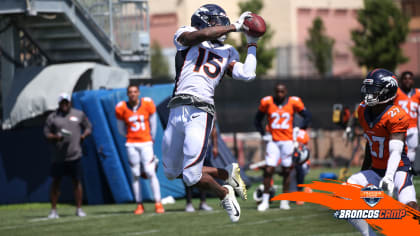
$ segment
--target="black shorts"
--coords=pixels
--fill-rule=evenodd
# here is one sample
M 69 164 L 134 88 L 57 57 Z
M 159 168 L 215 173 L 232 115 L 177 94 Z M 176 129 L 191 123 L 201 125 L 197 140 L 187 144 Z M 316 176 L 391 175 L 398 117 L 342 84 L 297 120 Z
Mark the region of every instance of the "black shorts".
M 60 178 L 64 176 L 69 176 L 76 179 L 80 181 L 82 180 L 82 170 L 80 158 L 78 159 L 73 161 L 57 162 L 52 163 L 51 168 L 51 176 L 56 178 Z

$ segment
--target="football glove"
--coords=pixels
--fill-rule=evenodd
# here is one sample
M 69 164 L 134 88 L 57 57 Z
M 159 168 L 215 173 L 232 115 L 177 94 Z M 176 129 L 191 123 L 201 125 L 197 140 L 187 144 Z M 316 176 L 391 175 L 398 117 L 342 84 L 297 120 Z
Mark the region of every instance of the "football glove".
M 392 197 L 393 196 L 394 184 L 392 177 L 388 176 L 384 176 L 381 180 L 379 184 L 380 189 L 381 188 L 388 193 L 388 195 Z
M 251 12 L 249 11 L 245 11 L 247 12 L 242 13 L 238 20 L 232 24 L 235 26 L 236 30 L 237 31 L 241 31 L 246 30 L 247 27 L 244 24 L 245 19 L 251 17 Z
M 266 134 L 262 136 L 262 139 L 267 142 L 273 141 L 272 140 L 272 135 L 270 134 Z

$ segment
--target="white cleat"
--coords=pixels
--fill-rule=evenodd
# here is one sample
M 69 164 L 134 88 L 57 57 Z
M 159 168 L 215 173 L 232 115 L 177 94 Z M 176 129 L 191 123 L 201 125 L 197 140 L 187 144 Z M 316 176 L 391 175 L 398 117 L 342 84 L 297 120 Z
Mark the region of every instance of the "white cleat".
M 258 211 L 263 212 L 269 209 L 269 203 L 267 202 L 262 201 L 258 206 L 257 209 Z
M 202 203 L 201 205 L 200 203 L 199 209 L 205 211 L 211 211 L 214 209 L 206 203 Z
M 186 205 L 185 210 L 187 212 L 195 212 L 195 210 L 192 204 L 190 203 Z
M 235 194 L 233 188 L 229 185 L 224 185 L 222 186 L 228 189 L 228 192 L 223 200 L 221 200 L 220 205 L 225 209 L 228 214 L 230 219 L 232 222 L 236 222 L 239 221 L 240 215 L 240 207 L 236 199 Z
M 242 200 L 247 200 L 247 191 L 246 186 L 243 181 L 240 175 L 240 169 L 237 163 L 231 163 L 226 167 L 227 173 L 228 171 L 229 176 L 226 182 L 231 186 L 232 186 L 237 195 L 239 195 L 240 196 Z
M 289 210 L 291 209 L 289 205 L 289 201 L 287 200 L 281 200 L 280 205 L 280 209 L 285 210 Z
M 86 213 L 80 208 L 79 207 L 76 211 L 76 216 L 81 217 L 85 217 L 86 215 Z
M 59 217 L 59 216 L 56 210 L 54 209 L 52 209 L 49 214 L 48 217 L 48 219 L 58 219 Z

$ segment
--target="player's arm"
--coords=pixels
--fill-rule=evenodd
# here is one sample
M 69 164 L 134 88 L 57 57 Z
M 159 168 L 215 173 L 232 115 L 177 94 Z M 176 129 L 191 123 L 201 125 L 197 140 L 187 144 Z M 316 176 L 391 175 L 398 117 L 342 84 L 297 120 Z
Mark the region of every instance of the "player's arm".
M 216 124 L 215 122 L 211 133 L 212 145 L 212 150 L 213 158 L 216 158 L 218 155 L 218 144 L 217 131 Z
M 365 152 L 365 156 L 363 161 L 361 171 L 370 169 L 372 161 L 371 157 L 369 144 L 366 142 Z
M 235 61 L 231 62 L 229 65 L 227 72 L 232 78 L 239 80 L 243 80 L 248 81 L 253 80 L 256 76 L 256 72 L 255 74 L 257 62 L 256 57 L 256 44 L 254 45 L 248 45 L 248 49 L 247 56 L 244 63 L 239 62 Z
M 53 130 L 52 119 L 49 117 L 48 116 L 46 123 L 44 124 L 44 128 L 43 130 L 44 134 L 47 139 L 47 140 L 54 141 L 59 141 L 63 139 L 63 136 L 59 134 L 56 134 Z
M 394 176 L 396 172 L 401 159 L 401 155 L 404 147 L 405 133 L 392 133 L 390 137 L 389 146 L 389 157 L 386 170 L 385 175 L 381 180 L 379 184 L 379 187 L 385 189 L 388 193 L 391 197 L 392 196 L 394 188 Z
M 149 118 L 150 127 L 151 135 L 152 139 L 154 140 L 156 135 L 157 125 L 157 118 L 156 113 L 153 113 Z
M 92 133 L 92 127 L 91 122 L 90 122 L 85 114 L 83 114 L 82 122 L 81 125 L 84 131 L 83 132 L 81 136 L 81 139 L 84 139 L 85 138 Z
M 182 45 L 187 46 L 192 46 L 202 43 L 200 42 L 215 40 L 220 37 L 228 33 L 237 31 L 234 25 L 232 24 L 233 25 L 225 26 L 220 26 L 208 27 L 197 31 L 189 32 L 185 32 L 181 34 L 178 38 L 178 40 Z
M 117 119 L 117 127 L 119 134 L 125 137 L 126 137 L 127 133 L 127 128 L 125 122 L 123 120 Z
M 254 121 L 254 125 L 258 132 L 263 136 L 265 135 L 265 130 L 263 126 L 263 121 L 265 116 L 265 112 L 258 110 L 255 116 Z
M 300 128 L 304 129 L 308 128 L 309 124 L 311 123 L 312 117 L 311 113 L 305 108 L 303 110 L 298 113 L 298 114 L 302 116 L 303 120 L 302 124 L 301 124 Z

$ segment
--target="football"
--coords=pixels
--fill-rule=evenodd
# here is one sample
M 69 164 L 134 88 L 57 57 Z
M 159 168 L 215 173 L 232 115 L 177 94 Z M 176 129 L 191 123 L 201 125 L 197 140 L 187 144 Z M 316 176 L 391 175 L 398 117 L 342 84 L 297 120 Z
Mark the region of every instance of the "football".
M 245 19 L 244 24 L 249 29 L 244 32 L 250 36 L 257 37 L 261 37 L 266 31 L 266 25 L 264 19 L 260 16 L 254 13 L 250 13 L 252 17 Z

